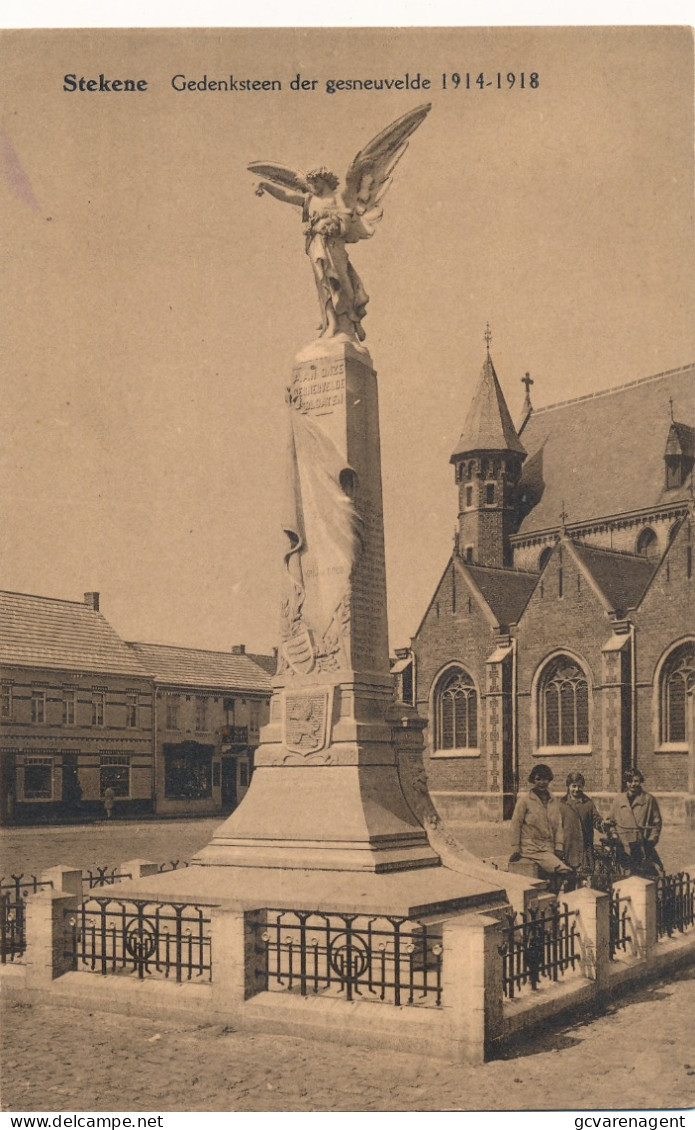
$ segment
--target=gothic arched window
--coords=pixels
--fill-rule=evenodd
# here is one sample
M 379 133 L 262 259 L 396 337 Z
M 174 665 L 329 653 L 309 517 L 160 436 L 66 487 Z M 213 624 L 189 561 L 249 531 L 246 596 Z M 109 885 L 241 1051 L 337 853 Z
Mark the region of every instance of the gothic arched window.
M 564 747 L 587 746 L 589 742 L 589 687 L 585 673 L 575 660 L 565 655 L 554 657 L 544 670 L 539 685 L 538 717 L 539 721 L 539 745 L 546 747 Z
M 457 667 L 448 670 L 441 679 L 435 693 L 435 747 L 440 750 L 453 749 L 476 748 L 478 743 L 477 729 L 477 715 L 478 711 L 477 692 L 471 677 L 462 669 Z
M 686 714 L 687 694 L 695 685 L 695 642 L 690 641 L 679 646 L 668 657 L 662 668 L 660 684 L 660 742 L 685 744 L 687 735 Z

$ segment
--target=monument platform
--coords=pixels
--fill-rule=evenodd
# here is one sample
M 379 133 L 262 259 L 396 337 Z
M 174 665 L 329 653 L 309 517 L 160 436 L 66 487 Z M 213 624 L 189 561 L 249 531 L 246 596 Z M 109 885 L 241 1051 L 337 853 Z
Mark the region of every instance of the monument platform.
M 118 898 L 133 896 L 180 903 L 217 904 L 245 911 L 270 908 L 371 915 L 391 915 L 418 919 L 459 913 L 467 911 L 509 906 L 504 886 L 497 887 L 478 877 L 458 873 L 443 866 L 383 874 L 310 870 L 283 870 L 279 868 L 192 866 L 186 869 L 148 876 L 118 883 Z

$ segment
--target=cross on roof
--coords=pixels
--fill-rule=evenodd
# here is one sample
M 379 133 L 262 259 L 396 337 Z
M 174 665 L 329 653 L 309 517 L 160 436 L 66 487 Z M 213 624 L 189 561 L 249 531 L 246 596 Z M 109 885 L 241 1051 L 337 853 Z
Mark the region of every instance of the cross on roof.
M 565 503 L 563 498 L 562 503 L 562 508 L 560 514 L 560 519 L 561 529 L 564 531 L 566 527 L 567 520 L 569 516 L 565 508 Z
M 486 343 L 487 351 L 489 353 L 490 346 L 492 338 L 492 333 L 490 327 L 489 322 L 486 322 L 486 327 L 484 335 L 484 339 Z
M 527 397 L 530 397 L 530 387 L 535 383 L 531 377 L 529 372 L 526 372 L 525 377 L 521 378 L 521 382 L 526 386 L 526 393 Z
M 670 414 L 672 422 L 675 422 L 674 417 L 674 413 L 673 408 L 674 402 L 673 397 L 669 397 Z

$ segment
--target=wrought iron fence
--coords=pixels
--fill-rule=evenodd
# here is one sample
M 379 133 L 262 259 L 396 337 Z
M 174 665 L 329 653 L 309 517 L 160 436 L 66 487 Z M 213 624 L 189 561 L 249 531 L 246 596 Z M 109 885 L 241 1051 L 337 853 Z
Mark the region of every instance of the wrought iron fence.
M 65 912 L 65 957 L 71 960 L 73 970 L 79 969 L 104 975 L 122 973 L 135 974 L 138 978 L 161 977 L 181 981 L 212 981 L 212 952 L 209 916 L 204 905 L 94 896 L 86 901 L 76 910 Z
M 121 880 L 132 878 L 132 874 L 121 872 L 115 867 L 96 867 L 95 871 L 89 870 L 85 873 L 88 889 L 92 889 L 114 885 Z
M 407 918 L 392 916 L 374 916 L 277 909 L 268 909 L 266 923 L 256 925 L 257 951 L 263 962 L 262 978 L 266 990 L 295 992 L 302 996 L 335 995 L 349 1001 L 360 999 L 400 1005 L 442 1005 L 442 931 Z
M 506 924 L 503 928 L 504 942 L 499 948 L 503 964 L 503 993 L 511 1000 L 526 984 L 534 991 L 543 977 L 557 982 L 559 975 L 574 967 L 579 961 L 577 942 L 576 911 L 570 911 L 565 903 L 562 907 L 556 902 L 549 905 L 530 909 L 520 916 L 515 912 L 506 914 Z
M 24 954 L 26 947 L 26 900 L 29 895 L 53 885 L 51 881 L 41 881 L 35 876 L 13 875 L 10 882 L 0 877 L 0 963 L 5 964 L 17 960 Z
M 670 936 L 676 931 L 682 932 L 695 924 L 695 880 L 686 872 L 680 872 L 675 874 L 665 875 L 656 879 L 656 901 L 657 937 Z
M 609 917 L 609 955 L 612 960 L 618 950 L 627 950 L 628 946 L 632 939 L 631 935 L 628 931 L 631 925 L 631 921 L 628 906 L 628 900 L 620 898 L 619 893 L 610 890 Z
M 97 866 L 94 870 L 89 870 L 85 872 L 88 889 L 116 885 L 119 881 L 133 878 L 132 874 L 119 871 L 117 867 L 107 866 L 101 867 Z M 189 866 L 188 861 L 172 860 L 157 865 L 160 873 L 168 872 Z

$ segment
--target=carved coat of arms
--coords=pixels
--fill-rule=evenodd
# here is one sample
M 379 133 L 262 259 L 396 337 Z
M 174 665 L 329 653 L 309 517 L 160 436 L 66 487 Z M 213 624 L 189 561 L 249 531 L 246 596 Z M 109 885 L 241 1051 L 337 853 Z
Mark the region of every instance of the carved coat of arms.
M 297 694 L 286 694 L 284 701 L 284 744 L 289 751 L 306 755 L 313 754 L 325 748 L 329 739 L 330 703 L 331 695 L 329 690 L 324 689 Z

